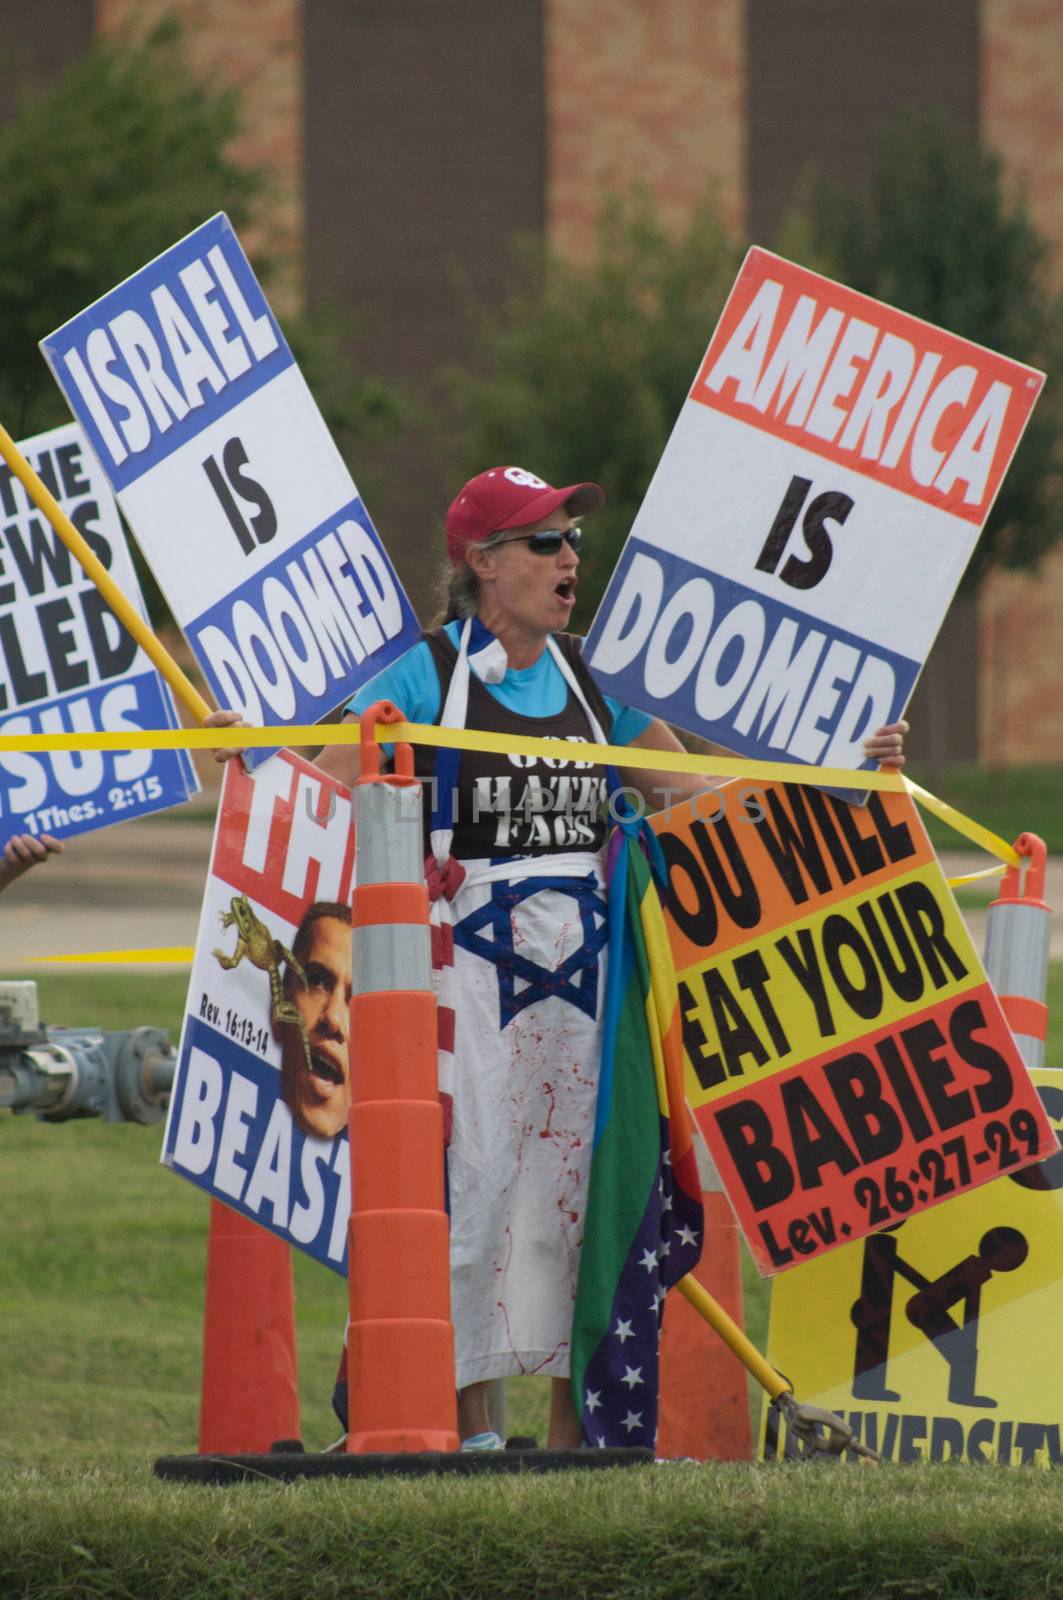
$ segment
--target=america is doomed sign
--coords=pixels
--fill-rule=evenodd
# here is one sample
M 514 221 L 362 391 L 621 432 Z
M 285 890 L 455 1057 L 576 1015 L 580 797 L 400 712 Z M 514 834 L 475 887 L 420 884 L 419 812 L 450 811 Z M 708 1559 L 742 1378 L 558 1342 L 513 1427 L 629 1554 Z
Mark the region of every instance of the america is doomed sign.
M 910 1218 L 773 1283 L 767 1358 L 790 1376 L 802 1400 L 839 1412 L 864 1442 L 893 1462 L 919 1459 L 1063 1465 L 1063 1370 L 1054 1355 L 1063 1309 L 1063 1155 L 1019 1171 L 1019 1142 L 1002 1155 L 1000 1179 L 927 1215 Z M 1063 1072 L 1033 1068 L 1032 1076 L 1049 1116 L 1058 1127 L 1063 1117 Z M 803 1448 L 767 1409 L 761 1422 L 764 1455 L 803 1454 Z
M 862 763 L 862 734 L 902 713 L 1044 380 L 1043 375 L 757 248 L 744 263 L 589 632 L 585 655 L 604 691 L 753 758 L 853 767 Z
M 412 609 L 227 218 L 220 213 L 44 340 L 41 346 L 220 705 L 238 707 L 252 725 L 301 724 L 318 720 L 421 636 Z M 251 766 L 269 753 L 249 752 Z
M 249 775 L 236 760 L 227 764 L 161 1161 L 218 1199 L 339 1272 L 346 1271 L 347 1221 L 350 1213 L 348 1013 L 351 995 L 351 887 L 354 853 L 349 791 L 312 766 L 283 751 Z
M 169 688 L 6 466 L 0 464 L 0 732 L 7 735 L 138 731 L 178 725 Z M 186 753 L 130 749 L 126 752 L 57 752 L 43 756 L 14 751 L 0 755 L 0 842 L 22 832 L 67 837 L 180 804 L 198 791 L 198 783 Z M 78 428 L 72 423 L 21 442 L 21 451 L 132 604 L 143 613 L 141 594 L 113 497 Z
M 687 1067 L 687 1095 L 760 1271 L 771 1275 L 878 1230 L 1053 1151 L 1057 1143 L 910 798 L 901 794 L 872 795 L 865 810 L 813 788 L 777 784 L 753 791 L 733 783 L 653 819 L 669 870 L 668 924 L 677 975 Z

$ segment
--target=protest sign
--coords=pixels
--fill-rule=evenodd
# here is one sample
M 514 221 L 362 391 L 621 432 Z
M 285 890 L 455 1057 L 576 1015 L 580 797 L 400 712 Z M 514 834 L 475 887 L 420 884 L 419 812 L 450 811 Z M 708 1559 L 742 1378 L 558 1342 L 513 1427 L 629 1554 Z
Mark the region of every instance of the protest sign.
M 116 732 L 176 727 L 178 721 L 169 688 L 8 469 L 0 463 L 0 734 Z M 134 750 L 118 753 L 8 753 L 0 756 L 0 844 L 19 832 L 67 837 L 175 806 L 197 792 L 198 784 L 187 753 Z M 113 497 L 78 428 L 69 424 L 23 441 L 20 448 L 131 603 L 144 615 L 142 598 Z
M 226 766 L 162 1156 L 171 1169 L 338 1272 L 344 1272 L 350 1196 L 347 1122 L 349 1106 L 348 1011 L 351 993 L 350 903 L 354 850 L 349 791 L 297 757 L 283 751 L 251 775 L 235 760 Z
M 1042 1159 L 1057 1143 L 909 796 L 873 793 L 865 810 L 806 786 L 772 785 L 752 790 L 738 781 L 652 819 L 669 869 L 668 925 L 677 976 L 687 1070 L 687 1094 L 758 1267 L 766 1275 L 791 1267 L 992 1179 L 1014 1162 Z
M 411 606 L 228 220 L 220 213 L 45 339 L 41 346 L 220 705 L 238 707 L 254 725 L 312 724 L 421 637 Z M 252 766 L 269 754 L 249 751 Z
M 1041 374 L 756 248 L 749 251 L 588 635 L 585 656 L 603 690 L 742 755 L 846 768 L 862 765 L 862 736 L 902 714 L 1044 380 Z
M 929 1214 L 910 1218 L 773 1283 L 767 1359 L 790 1377 L 802 1400 L 840 1413 L 862 1441 L 891 1461 L 956 1459 L 982 1463 L 1063 1465 L 1063 1372 L 1052 1356 L 1063 1310 L 1063 1155 L 1013 1172 Z M 1063 1072 L 1034 1068 L 1031 1076 L 1055 1125 L 1063 1121 Z M 804 1452 L 772 1412 L 762 1418 L 762 1450 L 767 1457 Z

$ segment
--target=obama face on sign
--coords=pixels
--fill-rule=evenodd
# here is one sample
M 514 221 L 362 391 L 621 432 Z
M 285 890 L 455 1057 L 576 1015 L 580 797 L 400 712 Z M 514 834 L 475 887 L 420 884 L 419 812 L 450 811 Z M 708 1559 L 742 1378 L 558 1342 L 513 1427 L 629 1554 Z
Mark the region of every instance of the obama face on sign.
M 321 1138 L 334 1138 L 347 1124 L 350 1103 L 349 1008 L 351 997 L 351 932 L 349 907 L 338 903 L 317 902 L 309 907 L 293 940 L 292 953 L 306 983 L 302 982 L 298 969 L 289 964 L 284 975 L 284 998 L 300 1014 L 301 1024 L 272 1017 L 274 1035 L 281 1047 L 281 1092 L 297 1127 L 305 1134 Z

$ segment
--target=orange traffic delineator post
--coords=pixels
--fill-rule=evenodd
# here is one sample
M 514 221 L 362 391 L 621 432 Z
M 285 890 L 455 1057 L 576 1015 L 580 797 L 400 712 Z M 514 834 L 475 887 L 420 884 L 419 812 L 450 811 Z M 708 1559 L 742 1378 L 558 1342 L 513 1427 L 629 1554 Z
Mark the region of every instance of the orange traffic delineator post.
M 294 1292 L 289 1244 L 216 1200 L 212 1202 L 207 1262 L 199 1446 L 201 1454 L 268 1452 L 276 1442 L 298 1440 L 300 1431 L 294 1315 Z
M 350 1011 L 352 1100 L 349 1123 L 353 1205 L 349 1230 L 348 1454 L 457 1451 L 454 1339 L 450 1315 L 449 1224 L 444 1206 L 443 1119 L 438 1095 L 436 1001 L 432 990 L 428 892 L 424 881 L 420 783 L 414 776 L 411 746 L 397 745 L 393 773 L 380 774 L 380 748 L 373 736 L 374 725 L 404 720 L 396 707 L 381 701 L 363 715 L 361 729 L 362 774 L 355 786 L 356 884 L 352 900 L 353 992 Z
M 750 1459 L 753 1453 L 748 1388 L 745 1371 L 698 1310 L 679 1294 L 672 1294 L 666 1299 L 660 1346 L 660 1382 L 657 1451 L 659 1457 L 733 1461 Z M 743 1320 L 741 1265 L 738 1226 L 704 1140 L 696 1134 L 694 1141 L 703 1193 L 704 1237 L 700 1263 L 693 1273 L 741 1328 Z
M 1024 860 L 1026 868 L 1008 867 L 1003 876 L 999 895 L 988 909 L 984 964 L 1026 1066 L 1044 1066 L 1048 1015 L 1046 1001 L 1052 911 L 1044 899 L 1047 850 L 1043 839 L 1032 833 L 1022 833 L 1015 842 L 1015 850 Z

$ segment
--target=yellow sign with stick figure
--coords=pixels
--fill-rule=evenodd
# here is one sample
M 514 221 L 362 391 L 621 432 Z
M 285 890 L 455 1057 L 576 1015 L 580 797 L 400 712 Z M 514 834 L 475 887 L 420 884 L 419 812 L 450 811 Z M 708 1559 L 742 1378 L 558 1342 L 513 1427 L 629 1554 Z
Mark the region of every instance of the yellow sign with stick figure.
M 832 1253 L 773 1283 L 768 1360 L 787 1375 L 804 1400 L 841 1413 L 862 1441 L 893 1462 L 921 1459 L 1051 1465 L 1063 1464 L 1063 1373 L 1053 1361 L 1036 1359 L 1033 1352 L 1051 1350 L 1063 1315 L 1063 1154 L 1057 1154 Z M 1057 1129 L 1063 1121 L 1063 1072 L 1038 1069 L 1031 1073 L 1048 1116 Z M 760 1440 L 765 1458 L 803 1453 L 774 1414 L 766 1410 Z

